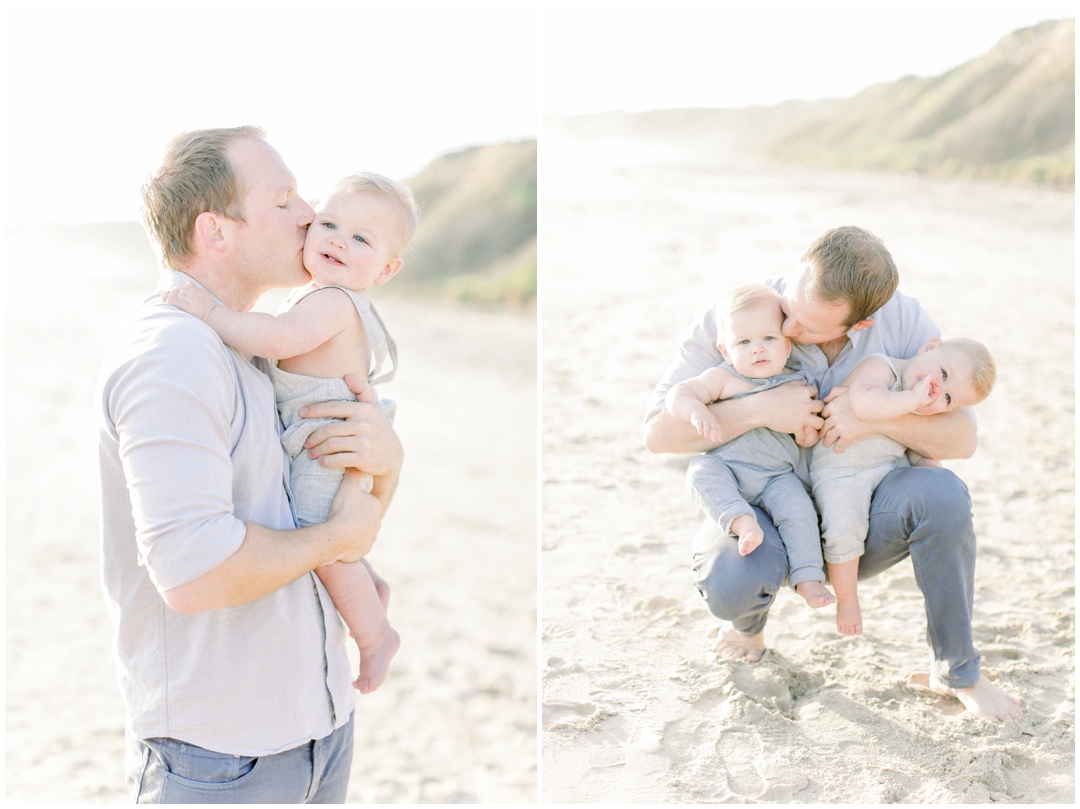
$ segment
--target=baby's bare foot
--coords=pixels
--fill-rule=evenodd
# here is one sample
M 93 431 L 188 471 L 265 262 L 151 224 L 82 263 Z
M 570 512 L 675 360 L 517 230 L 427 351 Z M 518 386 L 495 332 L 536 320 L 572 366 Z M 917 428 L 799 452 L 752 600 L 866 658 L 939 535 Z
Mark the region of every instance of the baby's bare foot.
M 363 694 L 371 693 L 379 687 L 385 680 L 392 660 L 400 646 L 400 637 L 397 631 L 390 627 L 382 636 L 376 644 L 371 646 L 359 647 L 360 653 L 360 666 L 359 675 L 352 685 Z
M 799 583 L 795 586 L 796 592 L 803 597 L 811 608 L 820 608 L 833 603 L 837 600 L 822 583 L 817 581 L 808 581 Z
M 1011 719 L 1018 719 L 1022 716 L 1018 699 L 1001 690 L 983 674 L 972 687 L 955 689 L 942 684 L 934 674 L 914 674 L 909 679 L 914 683 L 943 695 L 958 698 L 965 708 L 980 717 L 996 724 Z
M 738 550 L 741 555 L 746 556 L 758 547 L 763 539 L 763 532 L 755 518 L 749 515 L 739 515 L 732 520 L 730 529 L 738 538 Z
M 838 631 L 846 635 L 855 635 L 862 634 L 861 610 L 857 599 L 850 599 L 837 601 L 837 614 L 836 623 Z

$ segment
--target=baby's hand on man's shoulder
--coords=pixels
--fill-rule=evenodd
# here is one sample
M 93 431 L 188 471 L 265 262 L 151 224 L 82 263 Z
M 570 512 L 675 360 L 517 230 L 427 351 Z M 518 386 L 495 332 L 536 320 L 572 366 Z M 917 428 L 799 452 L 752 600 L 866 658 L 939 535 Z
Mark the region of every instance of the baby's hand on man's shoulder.
M 162 293 L 163 300 L 187 313 L 204 320 L 217 304 L 210 293 L 190 282 L 172 288 Z

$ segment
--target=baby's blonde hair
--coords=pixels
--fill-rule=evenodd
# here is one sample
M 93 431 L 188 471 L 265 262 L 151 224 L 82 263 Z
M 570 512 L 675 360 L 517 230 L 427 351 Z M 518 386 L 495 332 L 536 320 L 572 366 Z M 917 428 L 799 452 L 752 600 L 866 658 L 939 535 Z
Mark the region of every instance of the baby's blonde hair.
M 716 325 L 718 343 L 721 339 L 725 325 L 729 317 L 741 310 L 758 303 L 772 301 L 779 307 L 781 298 L 778 292 L 765 284 L 755 283 L 749 283 L 725 292 L 720 295 L 714 307 L 714 314 Z
M 399 256 L 403 257 L 416 230 L 418 219 L 418 208 L 411 190 L 403 183 L 376 173 L 360 172 L 341 179 L 333 191 L 342 194 L 373 193 L 383 197 L 397 209 L 399 216 L 399 234 L 398 245 Z
M 980 396 L 980 401 L 989 395 L 996 381 L 996 364 L 988 349 L 981 342 L 968 338 L 953 338 L 942 341 L 941 346 L 961 351 L 972 363 L 972 377 L 973 385 Z

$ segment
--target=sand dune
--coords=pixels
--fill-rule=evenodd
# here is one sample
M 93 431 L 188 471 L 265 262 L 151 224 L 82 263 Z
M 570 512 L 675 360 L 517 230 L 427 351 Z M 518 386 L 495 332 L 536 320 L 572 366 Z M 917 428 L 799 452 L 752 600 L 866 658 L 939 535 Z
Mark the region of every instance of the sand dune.
M 397 425 L 408 453 L 401 486 L 371 559 L 394 589 L 390 615 L 404 639 L 388 680 L 377 693 L 357 699 L 358 731 L 349 802 L 531 802 L 536 796 L 536 693 L 535 318 L 391 301 L 382 310 L 399 344 L 403 371 L 382 392 L 400 401 Z M 127 802 L 123 771 L 123 710 L 113 668 L 109 625 L 99 587 L 96 432 L 92 393 L 103 342 L 112 322 L 128 311 L 154 282 L 145 244 L 124 239 L 130 229 L 102 226 L 90 242 L 62 228 L 7 232 L 8 266 L 12 278 L 7 297 L 6 506 L 6 796 L 13 802 Z
M 838 174 L 746 164 L 733 159 L 623 142 L 587 143 L 547 138 L 544 147 L 542 570 L 543 661 L 543 797 L 545 801 L 953 803 L 962 802 L 1073 803 L 1074 796 L 1073 198 L 1071 194 L 886 175 Z M 979 410 L 981 447 L 971 460 L 949 464 L 971 487 L 979 542 L 974 631 L 987 673 L 1023 700 L 1024 718 L 994 727 L 962 711 L 959 704 L 909 685 L 906 676 L 926 669 L 925 619 L 909 562 L 860 587 L 866 635 L 854 638 L 837 635 L 832 610 L 811 611 L 792 593 L 782 593 L 766 632 L 771 650 L 757 666 L 718 659 L 707 649 L 715 623 L 689 585 L 690 539 L 700 519 L 683 488 L 686 458 L 650 455 L 642 446 L 642 411 L 653 385 L 673 355 L 678 333 L 723 287 L 788 271 L 814 237 L 837 224 L 859 224 L 883 236 L 901 269 L 901 289 L 919 298 L 947 335 L 970 335 L 986 342 L 998 359 L 999 385 Z

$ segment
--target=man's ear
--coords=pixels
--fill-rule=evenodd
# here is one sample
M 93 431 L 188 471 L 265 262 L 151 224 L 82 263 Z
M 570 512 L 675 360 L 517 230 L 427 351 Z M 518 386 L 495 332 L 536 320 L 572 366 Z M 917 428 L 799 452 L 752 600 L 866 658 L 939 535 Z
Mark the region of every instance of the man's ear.
M 924 345 L 918 350 L 917 354 L 925 353 L 941 345 L 941 338 L 933 338 Z
M 403 260 L 399 258 L 388 263 L 375 279 L 373 283 L 380 285 L 385 283 L 394 277 L 403 265 Z
M 866 319 L 859 321 L 850 327 L 850 330 L 859 331 L 865 330 L 865 329 L 874 324 L 875 321 L 871 319 Z
M 200 245 L 215 252 L 224 252 L 226 248 L 225 241 L 225 236 L 219 216 L 211 212 L 203 212 L 196 218 L 194 232 L 195 241 Z

